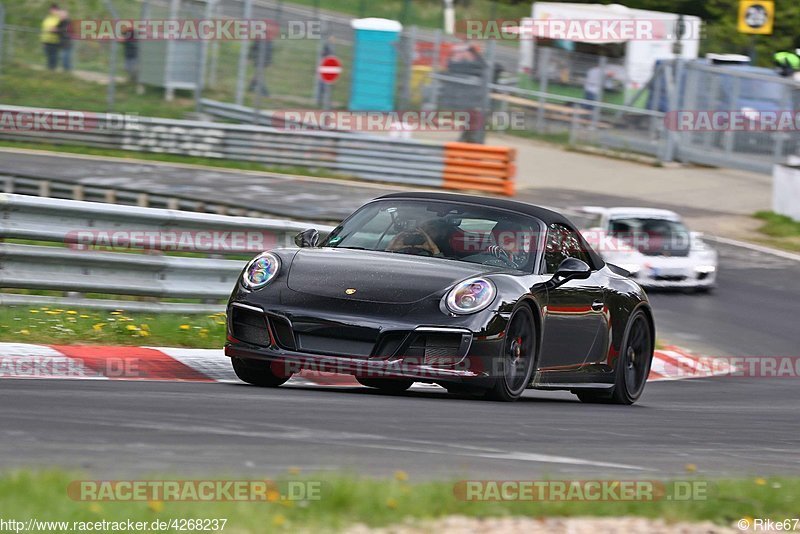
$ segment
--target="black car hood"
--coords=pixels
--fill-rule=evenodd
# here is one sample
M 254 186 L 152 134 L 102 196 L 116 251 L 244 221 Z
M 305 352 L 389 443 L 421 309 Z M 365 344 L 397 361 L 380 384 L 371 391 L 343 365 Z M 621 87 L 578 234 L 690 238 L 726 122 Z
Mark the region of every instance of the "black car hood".
M 295 255 L 290 267 L 287 284 L 292 290 L 317 296 L 386 303 L 412 303 L 441 292 L 453 284 L 465 278 L 499 270 L 494 267 L 479 264 L 393 253 L 346 249 L 322 248 L 318 249 L 302 249 Z M 345 292 L 356 289 L 351 295 Z

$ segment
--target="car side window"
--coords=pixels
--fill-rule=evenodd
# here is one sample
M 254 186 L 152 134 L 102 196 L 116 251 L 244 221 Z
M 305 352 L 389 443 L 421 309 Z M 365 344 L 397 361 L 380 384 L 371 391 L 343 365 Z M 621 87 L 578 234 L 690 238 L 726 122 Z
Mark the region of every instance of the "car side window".
M 593 263 L 589 255 L 583 246 L 581 240 L 575 231 L 568 227 L 561 224 L 554 223 L 549 226 L 547 234 L 547 239 L 545 253 L 545 259 L 546 273 L 550 274 L 554 274 L 563 260 L 570 257 L 582 260 L 591 267 Z

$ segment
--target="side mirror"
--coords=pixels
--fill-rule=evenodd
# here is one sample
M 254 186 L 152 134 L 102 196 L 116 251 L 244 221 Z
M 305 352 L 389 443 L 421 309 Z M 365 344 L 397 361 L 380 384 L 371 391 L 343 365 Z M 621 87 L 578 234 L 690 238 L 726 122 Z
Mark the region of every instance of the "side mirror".
M 570 257 L 564 259 L 560 264 L 552 280 L 558 284 L 561 284 L 573 279 L 587 279 L 591 274 L 591 268 L 583 261 L 579 259 Z
M 296 245 L 301 248 L 317 247 L 319 243 L 319 232 L 315 229 L 311 228 L 297 234 L 294 239 Z

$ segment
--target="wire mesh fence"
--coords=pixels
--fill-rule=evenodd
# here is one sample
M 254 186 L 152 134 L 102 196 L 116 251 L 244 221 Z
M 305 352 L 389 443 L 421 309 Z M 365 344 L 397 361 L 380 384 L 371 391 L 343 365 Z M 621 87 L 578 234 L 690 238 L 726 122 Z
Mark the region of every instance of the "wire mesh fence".
M 589 144 L 649 154 L 667 161 L 674 159 L 768 172 L 772 163 L 800 150 L 799 128 L 768 127 L 763 118 L 799 109 L 798 84 L 765 69 L 712 66 L 703 60 L 656 62 L 649 81 L 632 83 L 622 48 L 605 47 L 600 55 L 560 44 L 494 40 L 468 40 L 431 27 L 442 14 L 440 2 L 393 0 L 381 3 L 353 0 L 342 7 L 348 14 L 323 9 L 319 0 L 145 0 L 134 2 L 103 0 L 93 17 L 153 20 L 269 20 L 272 30 L 265 39 L 136 39 L 72 39 L 68 51 L 73 76 L 98 83 L 96 99 L 106 101 L 106 110 L 132 111 L 131 88 L 163 93 L 166 98 L 196 99 L 198 112 L 204 98 L 253 109 L 253 113 L 237 112 L 237 116 L 260 122 L 258 110 L 360 110 L 357 96 L 381 97 L 388 102 L 382 110 L 467 111 L 492 129 L 495 115 L 515 116 L 504 122 L 506 134 L 557 136 L 565 142 Z M 31 76 L 48 77 L 40 27 L 8 22 L 28 20 L 19 16 L 19 4 L 7 5 L 0 12 L 0 69 L 22 69 Z M 379 57 L 369 47 L 361 48 L 353 16 L 387 16 L 406 23 L 390 44 L 394 53 Z M 749 127 L 705 128 L 683 118 L 721 111 L 749 118 Z M 502 8 L 477 0 L 470 6 L 458 4 L 464 18 L 502 18 Z M 485 131 L 473 128 L 442 128 L 435 139 L 483 142 Z M 322 83 L 318 68 L 326 56 L 337 56 L 342 71 L 335 83 Z M 356 72 L 366 65 L 372 70 L 391 73 L 388 85 L 368 88 Z M 408 136 L 425 137 L 425 133 L 412 132 Z M 125 90 L 114 93 L 114 84 Z M 57 70 L 64 70 L 62 56 Z

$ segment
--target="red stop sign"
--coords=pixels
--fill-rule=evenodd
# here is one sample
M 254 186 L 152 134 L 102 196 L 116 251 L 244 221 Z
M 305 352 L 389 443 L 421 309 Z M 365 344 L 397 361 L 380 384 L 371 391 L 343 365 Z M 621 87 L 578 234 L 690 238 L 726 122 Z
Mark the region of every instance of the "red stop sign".
M 342 71 L 341 61 L 335 56 L 325 56 L 320 63 L 317 70 L 320 80 L 325 83 L 332 84 L 338 79 Z

